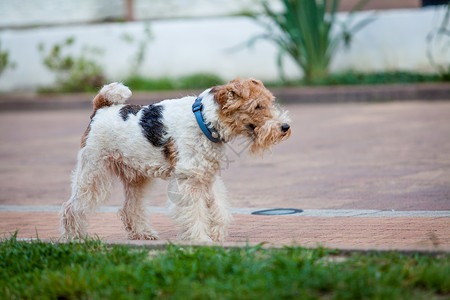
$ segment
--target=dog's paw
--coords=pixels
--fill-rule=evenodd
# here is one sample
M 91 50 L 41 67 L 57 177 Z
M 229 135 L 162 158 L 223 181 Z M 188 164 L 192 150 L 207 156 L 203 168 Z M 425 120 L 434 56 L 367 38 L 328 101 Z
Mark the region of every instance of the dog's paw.
M 211 237 L 212 241 L 217 242 L 224 242 L 226 238 L 227 235 L 225 234 L 218 234 L 216 235 L 211 235 Z
M 152 231 L 153 232 L 144 232 L 140 233 L 132 232 L 128 234 L 128 239 L 133 240 L 158 240 L 159 238 L 158 234 L 156 232 Z
M 210 234 L 211 239 L 215 242 L 224 242 L 227 236 L 227 232 L 226 229 L 220 228 L 215 229 L 217 230 L 212 230 Z
M 212 243 L 213 241 L 210 237 L 205 235 L 206 236 L 189 236 L 183 235 L 185 236 L 179 236 L 179 239 L 186 241 L 192 242 L 195 243 Z

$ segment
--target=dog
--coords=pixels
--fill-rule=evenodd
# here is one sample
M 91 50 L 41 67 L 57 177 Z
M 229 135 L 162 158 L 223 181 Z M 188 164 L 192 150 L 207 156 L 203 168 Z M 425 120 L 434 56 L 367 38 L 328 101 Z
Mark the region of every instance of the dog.
M 143 196 L 146 188 L 155 177 L 169 180 L 168 191 L 169 202 L 173 204 L 172 217 L 180 226 L 179 239 L 194 241 L 224 241 L 227 235 L 227 229 L 232 217 L 228 210 L 225 187 L 219 175 L 225 152 L 225 144 L 239 136 L 249 140 L 250 144 L 248 149 L 250 154 L 260 154 L 289 137 L 291 133 L 287 112 L 276 105 L 272 94 L 260 80 L 239 78 L 225 84 L 207 89 L 198 96 L 167 100 L 147 106 L 124 104 L 132 94 L 129 88 L 120 83 L 112 83 L 104 86 L 93 100 L 93 111 L 90 123 L 82 137 L 77 166 L 72 175 L 72 197 L 63 204 L 60 216 L 61 237 L 68 240 L 85 238 L 87 234 L 87 214 L 93 211 L 108 199 L 114 179 L 117 175 L 124 185 L 125 201 L 119 213 L 129 240 L 158 240 L 157 232 L 151 227 Z

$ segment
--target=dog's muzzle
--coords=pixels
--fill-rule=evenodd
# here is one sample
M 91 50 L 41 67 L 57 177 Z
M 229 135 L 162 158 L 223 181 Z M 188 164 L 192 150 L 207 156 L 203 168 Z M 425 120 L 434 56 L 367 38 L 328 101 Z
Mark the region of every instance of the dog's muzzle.
M 282 132 L 287 132 L 289 130 L 290 126 L 289 124 L 285 123 L 281 125 L 281 128 Z

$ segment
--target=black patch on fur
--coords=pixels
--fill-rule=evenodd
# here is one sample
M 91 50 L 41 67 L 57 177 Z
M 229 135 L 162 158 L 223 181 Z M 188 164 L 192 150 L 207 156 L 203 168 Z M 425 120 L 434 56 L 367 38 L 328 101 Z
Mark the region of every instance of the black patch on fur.
M 166 137 L 167 134 L 165 126 L 163 123 L 162 116 L 163 107 L 158 105 L 150 105 L 142 109 L 143 111 L 140 121 L 140 124 L 143 130 L 143 134 L 152 145 L 156 147 L 160 147 L 164 146 L 168 143 L 168 139 Z
M 133 105 L 129 104 L 122 107 L 119 112 L 120 115 L 124 122 L 125 121 L 128 119 L 130 113 L 131 114 L 136 115 L 142 108 L 142 106 L 138 105 Z

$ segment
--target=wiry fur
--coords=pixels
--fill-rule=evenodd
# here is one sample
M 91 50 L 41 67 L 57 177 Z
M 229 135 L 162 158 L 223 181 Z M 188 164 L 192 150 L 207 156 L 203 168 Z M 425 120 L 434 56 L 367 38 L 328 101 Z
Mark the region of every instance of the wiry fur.
M 232 218 L 227 208 L 225 187 L 219 175 L 226 142 L 238 136 L 244 136 L 252 141 L 249 153 L 262 153 L 274 145 L 288 138 L 291 132 L 287 123 L 289 118 L 274 103 L 274 96 L 256 79 L 243 80 L 239 78 L 224 85 L 211 88 L 202 93 L 203 117 L 216 128 L 223 142 L 214 144 L 202 133 L 191 110 L 195 97 L 167 100 L 148 106 L 125 105 L 125 100 L 131 96 L 131 90 L 119 83 L 113 83 L 102 88 L 94 100 L 94 111 L 88 128 L 83 136 L 76 169 L 73 174 L 71 198 L 63 205 L 61 212 L 61 227 L 62 237 L 67 239 L 82 238 L 87 235 L 87 215 L 108 199 L 114 177 L 118 175 L 125 187 L 125 202 L 119 214 L 129 239 L 158 239 L 157 234 L 150 225 L 143 197 L 144 191 L 154 178 L 169 179 L 168 194 L 169 202 L 173 208 L 172 217 L 181 225 L 180 238 L 187 240 L 206 241 L 223 241 L 227 234 L 227 227 Z

